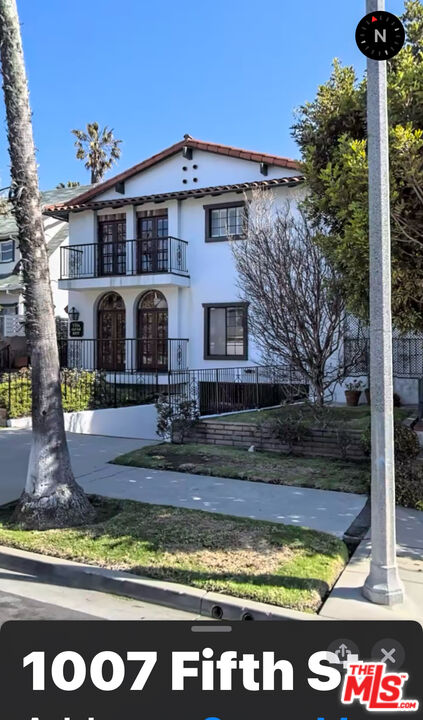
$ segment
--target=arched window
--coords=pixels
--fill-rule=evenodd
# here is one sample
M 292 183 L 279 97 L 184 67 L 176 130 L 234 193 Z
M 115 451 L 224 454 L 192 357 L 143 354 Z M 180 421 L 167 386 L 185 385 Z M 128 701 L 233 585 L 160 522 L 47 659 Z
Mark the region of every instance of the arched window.
M 100 369 L 115 370 L 125 370 L 125 338 L 126 332 L 125 307 L 124 302 L 121 296 L 114 292 L 110 292 L 101 299 L 98 309 L 97 338 L 98 352 L 97 351 L 98 365 Z
M 156 290 L 152 290 L 145 293 L 141 298 L 138 305 L 137 322 L 139 343 L 138 356 L 138 364 L 141 370 L 149 370 L 166 371 L 168 368 L 168 311 L 166 299 L 162 293 Z

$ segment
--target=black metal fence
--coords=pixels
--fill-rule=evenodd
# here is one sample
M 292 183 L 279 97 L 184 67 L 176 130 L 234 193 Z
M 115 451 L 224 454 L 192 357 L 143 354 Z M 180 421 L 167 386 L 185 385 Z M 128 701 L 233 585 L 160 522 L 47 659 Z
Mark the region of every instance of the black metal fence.
M 169 389 L 171 399 L 175 402 L 182 400 L 190 400 L 195 401 L 201 415 L 208 415 L 274 406 L 286 401 L 291 402 L 308 397 L 308 386 L 303 376 L 290 365 L 283 366 L 263 366 L 228 368 L 200 369 L 175 372 L 171 374 L 172 382 Z
M 66 412 L 154 403 L 160 395 L 167 396 L 175 409 L 181 401 L 194 401 L 201 415 L 205 415 L 275 406 L 282 402 L 302 399 L 308 395 L 308 387 L 301 376 L 288 366 L 282 367 L 269 367 L 258 366 L 252 367 L 174 371 L 166 373 L 153 372 L 103 371 L 96 370 L 66 369 L 61 371 L 62 402 Z M 0 374 L 0 406 L 6 407 L 11 418 L 29 415 L 31 411 L 31 369 L 20 371 L 7 371 Z
M 2 370 L 9 369 L 11 365 L 11 357 L 10 348 L 9 344 L 0 349 L 0 371 Z
M 119 242 L 82 244 L 61 247 L 60 260 L 60 280 L 92 278 L 122 275 L 138 275 L 156 273 L 166 273 L 187 274 L 187 242 L 171 236 L 142 239 L 136 239 Z
M 164 372 L 186 369 L 188 364 L 188 338 L 137 338 L 79 339 L 63 338 L 59 341 L 59 355 L 61 366 L 69 369 L 76 368 L 82 369 L 127 372 L 143 371 L 148 372 Z

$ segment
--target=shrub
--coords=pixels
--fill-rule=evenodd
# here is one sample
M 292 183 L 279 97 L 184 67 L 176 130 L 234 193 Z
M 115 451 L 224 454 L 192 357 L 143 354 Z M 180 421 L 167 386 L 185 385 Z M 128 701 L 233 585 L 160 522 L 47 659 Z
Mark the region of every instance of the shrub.
M 84 370 L 72 369 L 74 370 L 64 370 L 62 373 L 62 381 L 61 385 L 62 393 L 62 400 L 63 410 L 66 412 L 80 411 L 90 409 L 92 405 L 93 393 L 94 385 L 96 381 L 96 373 Z
M 304 418 L 303 413 L 300 411 L 292 414 L 274 418 L 263 422 L 263 424 L 270 432 L 272 436 L 277 438 L 282 442 L 288 446 L 288 452 L 293 452 L 295 445 L 303 441 L 309 436 L 311 431 Z
M 420 447 L 418 437 L 415 431 L 411 428 L 398 423 L 394 428 L 394 440 L 395 454 L 396 458 L 414 458 L 418 456 L 420 451 Z
M 164 439 L 170 439 L 172 443 L 183 443 L 185 437 L 187 433 L 199 419 L 199 411 L 195 400 L 182 400 L 177 402 L 176 405 L 170 403 L 167 395 L 161 395 L 157 401 L 155 406 L 158 413 L 157 434 Z
M 408 508 L 423 509 L 423 468 L 418 465 L 414 465 L 408 460 L 398 460 L 395 467 L 396 489 L 396 503 Z
M 410 428 L 402 424 L 396 423 L 394 429 L 395 469 L 396 493 L 396 503 L 401 506 L 423 510 L 423 468 L 419 465 L 413 462 L 419 453 L 420 449 L 418 438 L 416 433 Z M 371 448 L 370 429 L 367 429 L 362 436 L 363 448 L 366 453 L 370 454 Z
M 3 376 L 0 385 L 0 406 L 8 409 L 8 418 L 17 418 L 30 415 L 32 406 L 31 387 L 31 381 L 30 374 L 26 372 L 24 373 L 17 373 L 12 376 Z
M 31 372 L 29 368 L 17 373 L 3 375 L 0 381 L 0 407 L 7 408 L 9 418 L 18 418 L 31 415 L 32 401 Z M 93 406 L 95 384 L 100 381 L 96 372 L 81 370 L 63 370 L 61 382 L 63 408 L 65 412 L 79 411 L 89 409 Z
M 411 428 L 400 423 L 394 423 L 394 448 L 396 460 L 405 459 L 414 459 L 420 453 L 420 447 L 417 435 Z M 371 455 L 371 431 L 369 426 L 362 434 L 361 439 L 364 454 Z

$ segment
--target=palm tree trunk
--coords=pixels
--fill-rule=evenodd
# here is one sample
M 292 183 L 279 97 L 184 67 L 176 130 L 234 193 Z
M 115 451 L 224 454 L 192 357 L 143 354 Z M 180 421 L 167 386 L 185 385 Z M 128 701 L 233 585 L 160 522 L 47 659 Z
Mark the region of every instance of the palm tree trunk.
M 26 328 L 32 363 L 32 445 L 25 489 L 19 501 L 14 518 L 28 528 L 60 527 L 84 523 L 93 515 L 91 504 L 73 477 L 65 434 L 61 395 L 59 362 L 48 261 L 41 210 L 28 92 L 16 0 L 0 0 L 0 53 L 6 109 L 14 207 L 19 233 L 19 245 L 22 258 L 27 314 Z

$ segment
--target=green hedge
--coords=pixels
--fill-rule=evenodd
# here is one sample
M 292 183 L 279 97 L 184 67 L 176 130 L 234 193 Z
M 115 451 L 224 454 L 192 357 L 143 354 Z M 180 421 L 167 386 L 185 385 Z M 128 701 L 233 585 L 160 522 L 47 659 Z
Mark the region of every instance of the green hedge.
M 0 383 L 0 407 L 4 407 L 8 409 L 8 418 L 14 418 L 24 417 L 31 414 L 31 381 L 29 376 L 19 376 L 9 379 L 7 378 Z M 9 396 L 10 398 L 10 406 L 9 403 Z
M 94 387 L 96 380 L 96 372 L 71 370 L 62 373 L 62 399 L 64 412 L 80 411 L 92 408 Z M 9 378 L 5 376 L 0 384 L 0 407 L 7 407 L 9 418 L 18 418 L 30 415 L 32 402 L 31 397 L 31 379 L 29 374 Z
M 61 374 L 62 401 L 64 411 L 69 412 L 112 407 L 121 407 L 131 405 L 154 403 L 157 399 L 157 389 L 153 386 L 142 384 L 117 384 L 108 382 L 104 373 L 97 371 L 77 370 L 63 370 Z M 8 409 L 8 418 L 20 418 L 31 414 L 31 371 L 25 370 L 15 374 L 0 376 L 0 406 Z

